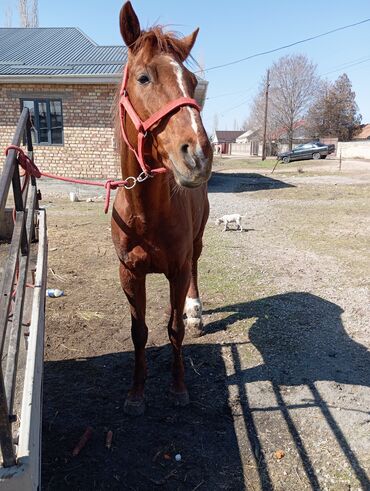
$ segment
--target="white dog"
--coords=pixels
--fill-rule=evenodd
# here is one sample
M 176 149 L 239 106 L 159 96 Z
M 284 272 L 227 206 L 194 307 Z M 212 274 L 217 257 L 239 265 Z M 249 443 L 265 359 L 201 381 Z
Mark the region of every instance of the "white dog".
M 229 230 L 228 224 L 232 223 L 236 223 L 237 227 L 236 231 L 237 230 L 243 231 L 242 224 L 241 222 L 243 217 L 239 214 L 232 214 L 230 215 L 225 215 L 217 219 L 216 218 L 215 224 L 218 225 L 222 223 L 224 224 L 224 228 L 223 231 L 225 231 Z

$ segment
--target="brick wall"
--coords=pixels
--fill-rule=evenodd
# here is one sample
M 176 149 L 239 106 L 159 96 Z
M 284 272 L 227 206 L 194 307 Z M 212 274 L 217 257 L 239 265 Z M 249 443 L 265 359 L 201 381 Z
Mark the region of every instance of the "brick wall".
M 21 84 L 0 84 L 0 151 L 10 144 L 20 113 L 20 98 L 55 98 L 62 99 L 64 135 L 64 144 L 53 146 L 35 146 L 35 161 L 41 170 L 58 174 L 84 178 L 115 178 L 120 177 L 120 170 L 119 157 L 114 149 L 112 117 L 111 109 L 117 87 L 113 84 L 95 85 L 86 84 L 77 85 L 35 84 L 31 85 Z

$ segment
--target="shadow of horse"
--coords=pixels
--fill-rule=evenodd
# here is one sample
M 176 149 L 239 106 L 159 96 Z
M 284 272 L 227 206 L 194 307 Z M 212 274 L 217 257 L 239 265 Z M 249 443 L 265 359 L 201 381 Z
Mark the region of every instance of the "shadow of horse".
M 226 375 L 220 346 L 211 344 L 191 344 L 184 346 L 184 358 L 191 399 L 190 405 L 182 408 L 172 406 L 169 395 L 171 372 L 172 351 L 169 345 L 146 349 L 149 371 L 146 387 L 147 408 L 145 415 L 135 418 L 126 415 L 123 410 L 124 400 L 131 383 L 131 377 L 134 361 L 134 352 L 123 352 L 87 358 L 45 362 L 44 370 L 43 448 L 42 455 L 42 478 L 44 490 L 69 489 L 88 490 L 92 489 L 143 490 L 161 489 L 165 490 L 222 489 L 244 490 L 244 479 L 238 444 L 228 403 L 228 395 L 225 383 Z M 72 450 L 88 426 L 94 428 L 93 436 L 77 457 L 72 457 Z M 106 449 L 105 440 L 108 429 L 114 433 L 111 450 Z M 181 462 L 175 460 L 175 454 L 181 454 Z
M 321 490 L 317 474 L 300 432 L 290 412 L 314 407 L 319 410 L 364 489 L 370 489 L 369 478 L 338 423 L 332 415 L 330 406 L 318 390 L 316 382 L 329 381 L 366 387 L 370 385 L 370 355 L 366 349 L 347 335 L 341 321 L 342 308 L 309 293 L 290 293 L 222 307 L 207 312 L 228 314 L 226 318 L 205 325 L 206 334 L 219 331 L 242 319 L 251 318 L 256 319 L 249 331 L 249 340 L 263 356 L 263 364 L 243 370 L 238 343 L 220 344 L 204 343 L 205 337 L 199 343 L 184 345 L 187 384 L 190 390 L 191 404 L 184 408 L 173 408 L 168 397 L 170 378 L 171 350 L 169 345 L 147 348 L 149 375 L 146 388 L 147 412 L 141 418 L 132 418 L 123 413 L 124 398 L 130 385 L 134 357 L 131 351 L 77 359 L 46 362 L 44 370 L 44 399 L 42 467 L 43 489 L 102 489 L 163 490 L 226 489 L 234 490 L 255 489 L 271 490 L 275 487 L 258 433 L 256 414 L 278 411 L 283 417 L 294 443 L 311 489 Z M 273 407 L 252 407 L 247 387 L 250 382 L 269 381 L 278 405 Z M 237 387 L 242 412 L 239 417 L 244 421 L 250 452 L 243 446 L 237 434 L 229 392 L 231 387 Z M 312 396 L 294 405 L 286 404 L 284 397 L 284 386 L 304 386 Z M 72 449 L 88 425 L 94 427 L 94 434 L 78 457 L 72 458 Z M 233 374 L 226 370 L 225 347 L 230 350 Z M 105 437 L 108 430 L 113 431 L 113 444 L 109 451 L 105 445 Z M 174 461 L 175 454 L 181 454 L 181 462 Z
M 295 186 L 280 180 L 256 173 L 248 173 L 244 172 L 238 173 L 222 173 L 213 171 L 211 178 L 208 182 L 208 192 L 211 193 L 219 193 L 217 192 L 228 193 L 253 192 L 268 189 L 278 189 L 294 187 Z
M 294 442 L 312 489 L 320 489 L 318 479 L 300 434 L 288 410 L 309 407 L 317 407 L 321 412 L 346 458 L 364 489 L 370 489 L 370 480 L 332 414 L 328 405 L 318 390 L 316 383 L 322 381 L 332 381 L 338 384 L 348 384 L 366 387 L 370 387 L 370 353 L 364 346 L 352 340 L 347 334 L 341 322 L 342 309 L 335 304 L 308 293 L 297 293 L 293 292 L 244 303 L 240 303 L 211 310 L 204 314 L 229 313 L 225 319 L 205 325 L 206 334 L 227 328 L 242 319 L 257 318 L 249 331 L 249 340 L 263 357 L 263 364 L 242 371 L 240 357 L 236 344 L 230 346 L 235 370 L 235 375 L 228 378 L 228 385 L 238 385 L 249 440 L 258 458 L 261 485 L 262 489 L 273 489 L 254 421 L 253 412 L 249 404 L 245 385 L 252 382 L 270 381 L 277 402 Z M 306 386 L 312 396 L 304 404 L 287 407 L 282 395 L 282 386 Z M 265 408 L 266 412 L 276 408 Z

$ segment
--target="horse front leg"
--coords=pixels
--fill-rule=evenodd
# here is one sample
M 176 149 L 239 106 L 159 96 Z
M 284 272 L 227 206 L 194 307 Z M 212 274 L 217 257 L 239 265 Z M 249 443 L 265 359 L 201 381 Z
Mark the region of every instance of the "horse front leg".
M 128 414 L 136 416 L 143 414 L 145 409 L 144 392 L 144 387 L 146 378 L 147 370 L 145 351 L 148 335 L 148 329 L 145 322 L 146 302 L 145 276 L 136 276 L 122 264 L 120 266 L 120 278 L 122 287 L 127 298 L 130 304 L 131 316 L 131 332 L 135 353 L 135 366 L 134 370 L 133 383 L 124 404 L 124 411 Z
M 168 333 L 171 344 L 172 344 L 173 354 L 172 375 L 173 377 L 171 389 L 171 394 L 175 405 L 184 406 L 189 403 L 189 397 L 184 380 L 184 368 L 182 354 L 182 345 L 185 332 L 185 328 L 183 316 L 186 295 L 189 285 L 191 273 L 191 269 L 190 264 L 186 264 L 182 270 L 173 277 L 169 279 L 170 287 L 170 291 L 171 311 L 168 326 Z

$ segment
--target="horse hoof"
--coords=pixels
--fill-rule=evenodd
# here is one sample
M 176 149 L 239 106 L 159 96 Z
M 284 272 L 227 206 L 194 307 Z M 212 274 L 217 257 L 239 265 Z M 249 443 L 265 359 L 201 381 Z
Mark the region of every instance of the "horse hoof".
M 144 398 L 136 399 L 134 399 L 126 398 L 124 405 L 124 410 L 125 414 L 132 416 L 140 416 L 144 414 L 145 410 L 145 403 Z
M 176 392 L 172 389 L 171 388 L 170 392 L 172 400 L 174 405 L 177 406 L 183 407 L 188 405 L 190 401 L 188 391 L 186 390 L 182 392 Z
M 187 330 L 191 333 L 193 337 L 199 337 L 203 335 L 203 323 L 201 318 L 187 318 L 186 326 Z

